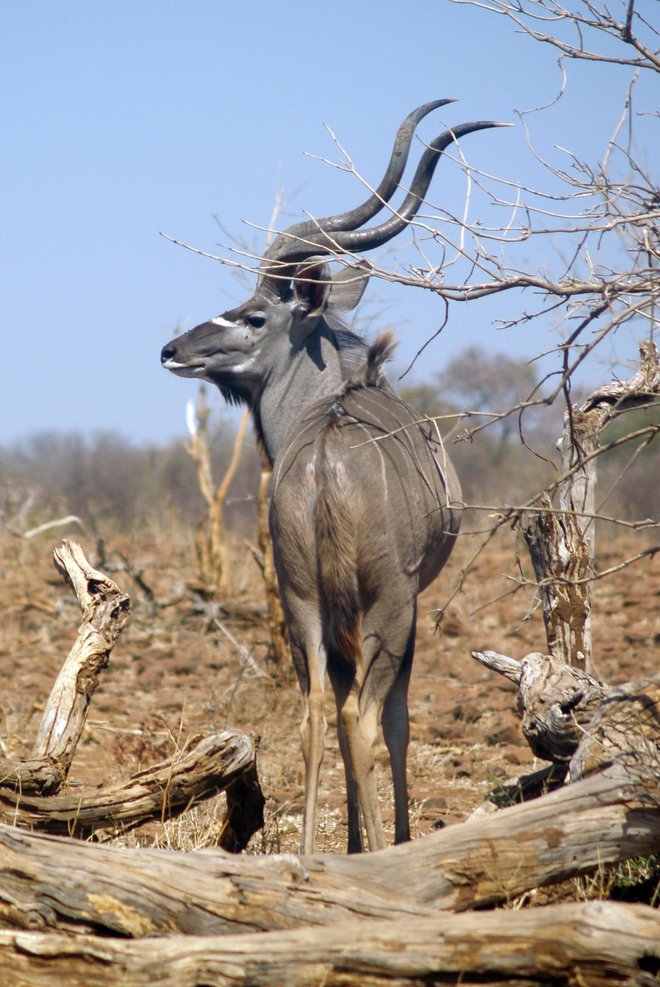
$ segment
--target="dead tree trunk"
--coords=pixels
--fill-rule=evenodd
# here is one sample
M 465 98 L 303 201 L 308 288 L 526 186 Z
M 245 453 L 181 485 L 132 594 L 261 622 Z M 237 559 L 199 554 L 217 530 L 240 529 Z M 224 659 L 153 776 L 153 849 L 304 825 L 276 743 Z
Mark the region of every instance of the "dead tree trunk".
M 67 777 L 86 719 L 89 706 L 98 684 L 100 672 L 108 665 L 111 651 L 130 614 L 130 601 L 108 577 L 91 567 L 79 545 L 65 541 L 53 554 L 56 567 L 65 580 L 71 585 L 82 611 L 83 618 L 76 641 L 56 681 L 45 708 L 32 757 L 54 760 L 59 764 L 63 777 Z
M 199 588 L 206 596 L 224 601 L 228 593 L 224 516 L 225 501 L 237 470 L 249 418 L 248 410 L 243 413 L 233 444 L 231 457 L 223 478 L 217 486 L 214 481 L 209 440 L 208 423 L 210 410 L 206 404 L 205 389 L 203 385 L 199 387 L 197 408 L 189 408 L 188 423 L 191 440 L 185 447 L 196 465 L 200 490 L 207 505 L 207 511 L 198 522 L 196 537 L 196 549 L 198 562 Z
M 558 485 L 559 511 L 554 511 L 549 497 L 544 495 L 539 510 L 528 512 L 523 528 L 541 597 L 549 653 L 571 665 L 578 665 L 589 673 L 591 660 L 591 585 L 595 569 L 595 498 L 597 474 L 597 458 L 602 430 L 622 411 L 655 399 L 660 392 L 660 363 L 656 346 L 650 341 L 640 343 L 641 361 L 639 372 L 628 381 L 610 383 L 597 390 L 578 408 L 573 408 L 567 418 L 560 443 L 562 479 Z
M 660 969 L 660 914 L 652 908 L 606 902 L 553 905 L 542 909 L 485 913 L 461 915 L 437 914 L 411 921 L 344 921 L 322 932 L 313 928 L 238 936 L 185 937 L 178 935 L 136 941 L 85 936 L 72 939 L 58 933 L 0 931 L 0 980 L 15 987 L 49 987 L 57 982 L 72 987 L 152 987 L 189 987 L 204 983 L 218 987 L 249 984 L 253 987 L 309 987 L 310 983 L 338 987 L 349 985 L 407 987 L 437 984 L 525 987 L 575 984 L 584 987 L 653 987 Z

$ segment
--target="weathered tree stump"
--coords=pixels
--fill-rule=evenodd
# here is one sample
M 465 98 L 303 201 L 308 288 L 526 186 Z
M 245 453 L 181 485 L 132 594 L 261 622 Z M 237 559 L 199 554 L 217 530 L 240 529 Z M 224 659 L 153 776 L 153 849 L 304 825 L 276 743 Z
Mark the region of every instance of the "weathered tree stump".
M 59 766 L 63 777 L 67 777 L 87 715 L 88 708 L 98 684 L 100 673 L 108 665 L 112 649 L 122 631 L 130 612 L 130 601 L 128 595 L 122 593 L 113 581 L 90 565 L 79 545 L 65 540 L 53 554 L 56 567 L 64 579 L 71 585 L 81 608 L 83 617 L 76 640 L 60 672 L 46 704 L 32 757 L 54 760 Z
M 471 656 L 493 671 L 503 675 L 518 686 L 518 709 L 521 714 L 523 733 L 535 756 L 548 761 L 568 764 L 582 738 L 584 729 L 611 689 L 578 667 L 568 665 L 559 658 L 539 653 L 528 654 L 521 662 L 492 651 L 475 652 Z
M 575 780 L 629 755 L 641 755 L 648 771 L 654 760 L 660 774 L 660 674 L 647 680 L 634 681 L 620 686 L 608 686 L 579 668 L 567 665 L 555 656 L 531 653 L 520 661 L 493 651 L 471 652 L 477 661 L 518 685 L 518 708 L 522 716 L 522 730 L 534 754 L 540 758 L 560 764 L 571 764 L 571 779 Z
M 660 786 L 660 674 L 649 680 L 637 680 L 612 689 L 604 699 L 585 729 L 579 745 L 570 762 L 570 781 L 580 780 L 616 762 L 623 764 L 631 774 L 640 770 L 647 770 L 655 764 L 655 775 Z
M 121 592 L 114 582 L 91 566 L 78 544 L 65 540 L 53 554 L 56 568 L 73 589 L 83 612 L 83 618 L 74 644 L 59 674 L 46 703 L 32 757 L 18 762 L 0 758 L 0 777 L 2 785 L 24 793 L 54 794 L 68 777 L 73 758 L 85 723 L 89 705 L 98 684 L 100 673 L 108 664 L 111 651 L 125 624 L 130 611 L 129 597 Z

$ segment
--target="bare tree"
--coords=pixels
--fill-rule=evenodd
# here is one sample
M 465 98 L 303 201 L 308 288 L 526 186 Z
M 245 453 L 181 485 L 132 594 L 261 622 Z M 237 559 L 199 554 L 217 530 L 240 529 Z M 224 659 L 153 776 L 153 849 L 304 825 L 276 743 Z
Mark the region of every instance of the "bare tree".
M 556 166 L 535 150 L 529 112 L 519 114 L 531 155 L 541 169 L 542 187 L 516 187 L 471 169 L 473 183 L 491 196 L 493 206 L 509 209 L 507 224 L 489 227 L 452 220 L 428 234 L 444 251 L 452 247 L 457 264 L 469 262 L 470 279 L 448 283 L 445 274 L 429 267 L 423 275 L 446 300 L 460 300 L 532 289 L 541 302 L 533 312 L 524 309 L 501 324 L 504 328 L 526 322 L 532 327 L 545 316 L 561 312 L 563 336 L 555 351 L 558 372 L 548 397 L 531 390 L 527 400 L 496 409 L 487 425 L 518 412 L 520 423 L 526 406 L 562 396 L 565 404 L 565 427 L 560 443 L 559 476 L 549 491 L 529 503 L 542 509 L 525 516 L 524 527 L 543 604 L 549 651 L 568 661 L 583 661 L 588 668 L 591 656 L 591 583 L 596 578 L 594 532 L 599 508 L 595 498 L 597 456 L 609 446 L 599 438 L 606 424 L 632 407 L 652 403 L 659 393 L 658 358 L 653 339 L 660 284 L 656 270 L 660 246 L 660 189 L 649 171 L 637 142 L 640 117 L 634 110 L 634 96 L 641 72 L 660 72 L 660 59 L 651 46 L 658 34 L 636 9 L 635 0 L 607 6 L 587 0 L 568 7 L 553 0 L 455 0 L 508 19 L 535 41 L 558 49 L 562 82 L 557 101 L 564 97 L 567 80 L 566 62 L 575 59 L 619 65 L 632 70 L 620 117 L 598 160 L 588 162 L 565 150 L 566 166 Z M 575 371 L 618 329 L 630 324 L 639 339 L 642 367 L 630 381 L 602 386 L 583 403 L 575 404 L 572 395 Z M 631 461 L 654 439 L 660 426 L 656 420 L 616 441 L 637 443 Z M 521 243 L 547 266 L 536 270 L 518 267 L 514 258 Z M 657 551 L 654 546 L 638 553 L 632 561 Z M 552 263 L 545 248 L 551 240 L 554 246 Z M 597 47 L 602 34 L 609 37 L 606 47 Z M 467 431 L 469 435 L 486 426 L 482 422 Z M 512 514 L 501 512 L 497 524 Z M 643 527 L 659 523 L 644 518 Z
M 485 415 L 483 401 L 473 408 L 464 437 L 517 415 L 521 439 L 525 441 L 525 412 L 532 406 L 563 400 L 565 420 L 555 483 L 518 508 L 482 505 L 498 515 L 494 526 L 524 518 L 530 548 L 557 533 L 554 564 L 544 567 L 537 555 L 534 566 L 542 597 L 550 650 L 566 659 L 590 662 L 590 586 L 598 574 L 594 562 L 594 525 L 603 510 L 595 499 L 596 459 L 605 451 L 631 442 L 630 464 L 646 451 L 660 428 L 657 415 L 641 428 L 628 430 L 611 442 L 601 442 L 601 432 L 608 423 L 640 405 L 653 405 L 659 394 L 658 358 L 654 338 L 660 282 L 656 268 L 660 251 L 660 187 L 645 160 L 644 131 L 657 121 L 657 112 L 639 113 L 635 99 L 643 74 L 660 72 L 656 30 L 640 13 L 634 0 L 609 4 L 577 0 L 569 7 L 554 0 L 453 0 L 509 20 L 533 41 L 558 50 L 562 85 L 554 103 L 518 114 L 539 184 L 522 186 L 464 165 L 474 201 L 489 202 L 485 215 L 492 218 L 504 209 L 505 222 L 469 218 L 475 203 L 469 203 L 462 217 L 437 212 L 416 223 L 426 266 L 408 271 L 417 284 L 434 291 L 448 303 L 498 295 L 513 297 L 513 313 L 498 324 L 504 329 L 525 324 L 531 332 L 552 317 L 560 322 L 561 338 L 546 356 L 554 357 L 554 369 L 532 387 L 522 400 L 497 404 L 495 392 L 491 413 Z M 544 112 L 566 96 L 570 60 L 590 61 L 595 76 L 614 63 L 630 74 L 617 124 L 592 161 L 559 147 L 551 158 L 536 149 L 533 133 Z M 642 357 L 641 369 L 628 381 L 615 380 L 598 388 L 586 401 L 574 399 L 576 371 L 625 326 L 636 337 Z M 542 507 L 533 522 L 543 530 L 532 534 L 523 507 Z M 573 624 L 558 632 L 557 613 L 569 610 Z M 633 525 L 646 529 L 659 524 L 658 519 L 641 518 Z M 635 554 L 632 562 L 658 551 L 654 545 Z M 526 300 L 531 292 L 536 300 L 532 310 Z M 605 515 L 607 520 L 620 523 L 625 519 Z M 518 260 L 524 246 L 525 264 Z
M 196 406 L 188 405 L 188 422 L 190 441 L 186 448 L 196 465 L 200 489 L 208 509 L 198 522 L 196 541 L 200 587 L 210 598 L 224 599 L 228 591 L 228 583 L 226 557 L 226 537 L 224 527 L 224 511 L 226 498 L 237 469 L 248 421 L 247 413 L 243 414 L 235 436 L 230 460 L 221 481 L 216 484 L 213 475 L 208 427 L 210 411 L 206 403 L 205 388 L 200 385 Z

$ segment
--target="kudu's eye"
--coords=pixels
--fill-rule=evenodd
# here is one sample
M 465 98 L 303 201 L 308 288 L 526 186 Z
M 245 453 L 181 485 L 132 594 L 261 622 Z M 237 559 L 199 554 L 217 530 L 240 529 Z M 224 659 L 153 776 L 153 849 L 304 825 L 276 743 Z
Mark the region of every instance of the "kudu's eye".
M 246 317 L 246 321 L 251 327 L 256 329 L 261 328 L 265 324 L 266 318 L 265 314 L 261 312 L 255 312 Z

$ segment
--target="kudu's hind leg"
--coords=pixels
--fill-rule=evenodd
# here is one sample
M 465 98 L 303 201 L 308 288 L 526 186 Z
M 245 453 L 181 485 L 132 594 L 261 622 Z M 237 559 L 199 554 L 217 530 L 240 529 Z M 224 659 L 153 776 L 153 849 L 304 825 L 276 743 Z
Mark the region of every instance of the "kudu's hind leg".
M 365 707 L 362 701 L 362 670 L 359 662 L 357 670 L 353 664 L 336 654 L 330 654 L 328 668 L 337 706 L 337 722 L 339 743 L 345 769 L 348 816 L 348 853 L 363 851 L 362 822 L 366 831 L 369 850 L 384 848 L 385 842 L 377 791 L 373 750 L 377 738 L 378 724 L 378 710 Z
M 301 843 L 301 852 L 305 854 L 313 854 L 316 831 L 319 778 L 324 749 L 324 740 L 326 725 L 324 714 L 324 696 L 325 656 L 322 647 L 312 653 L 311 660 L 307 651 L 292 641 L 291 646 L 292 655 L 305 701 L 305 709 L 300 729 L 305 770 L 303 827 Z
M 363 851 L 363 845 L 360 815 L 358 786 L 352 769 L 348 744 L 343 722 L 340 705 L 338 700 L 337 705 L 337 728 L 339 745 L 345 772 L 347 807 L 348 837 L 347 853 L 358 853 Z
M 396 678 L 383 704 L 382 725 L 384 739 L 389 753 L 393 784 L 395 816 L 395 843 L 407 842 L 410 838 L 407 777 L 407 756 L 409 741 L 408 691 L 414 650 L 415 626 L 413 621 L 407 649 Z
M 384 848 L 385 842 L 376 782 L 374 752 L 378 729 L 378 709 L 373 705 L 363 706 L 355 684 L 349 691 L 339 710 L 339 715 L 345 735 L 349 761 L 346 767 L 347 780 L 351 770 L 357 787 L 361 813 L 367 835 L 369 849 L 373 851 Z M 349 853 L 352 848 L 359 849 L 361 845 L 359 822 L 354 824 L 358 834 L 350 831 L 351 820 L 349 816 Z
M 405 606 L 393 607 L 384 597 L 379 606 L 370 612 L 364 640 L 364 666 L 368 671 L 359 697 L 364 736 L 369 738 L 372 751 L 375 744 L 379 719 L 390 760 L 393 783 L 395 818 L 395 843 L 405 842 L 410 839 L 407 779 L 407 757 L 409 738 L 408 692 L 414 649 L 416 614 L 416 602 L 414 598 Z

